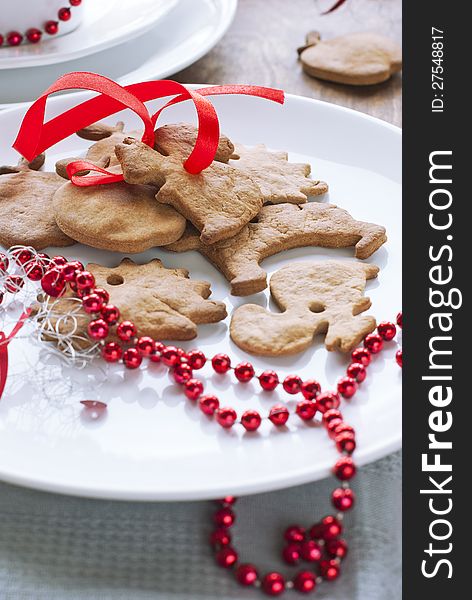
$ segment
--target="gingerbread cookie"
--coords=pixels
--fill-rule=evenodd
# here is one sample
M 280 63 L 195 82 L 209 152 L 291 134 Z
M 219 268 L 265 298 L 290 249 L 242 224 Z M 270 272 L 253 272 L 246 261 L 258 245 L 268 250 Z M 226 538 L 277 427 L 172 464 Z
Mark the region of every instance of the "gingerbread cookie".
M 239 170 L 227 164 L 215 161 L 211 165 L 198 175 L 188 173 L 183 167 L 181 157 L 169 155 L 164 156 L 143 143 L 128 138 L 123 143 L 116 145 L 115 152 L 122 166 L 125 181 L 132 184 L 149 184 L 160 188 L 156 196 L 159 202 L 172 205 L 201 232 L 200 237 L 203 244 L 212 244 L 235 235 L 252 219 L 257 215 L 264 201 L 260 189 L 252 179 Z
M 401 47 L 389 38 L 375 33 L 353 33 L 341 36 L 325 41 L 321 41 L 318 32 L 311 32 L 307 37 L 307 44 L 299 50 L 300 59 L 304 70 L 307 74 L 317 78 L 338 83 L 353 85 L 368 85 L 380 83 L 389 79 L 391 75 L 402 70 L 402 58 Z
M 189 279 L 189 272 L 185 269 L 166 269 L 158 258 L 141 265 L 125 257 L 117 267 L 111 268 L 91 263 L 85 266 L 95 277 L 97 287 L 104 288 L 109 294 L 111 304 L 119 307 L 121 315 L 120 320 L 130 320 L 135 324 L 139 335 L 147 335 L 157 340 L 189 340 L 197 337 L 197 325 L 220 322 L 227 316 L 226 308 L 223 302 L 208 299 L 211 294 L 209 282 Z M 69 297 L 59 298 L 54 307 L 54 316 L 59 322 L 57 327 L 71 328 L 71 321 L 62 317 L 75 307 Z M 76 323 L 73 328 L 80 337 L 85 331 L 91 316 L 82 312 L 75 315 Z
M 242 349 L 252 354 L 267 356 L 289 355 L 301 352 L 312 344 L 314 335 L 326 332 L 325 343 L 327 349 L 348 352 L 357 346 L 365 335 L 373 331 L 377 323 L 372 316 L 359 315 L 371 306 L 370 299 L 363 295 L 367 279 L 375 278 L 379 270 L 377 266 L 369 264 L 328 261 L 326 262 L 302 262 L 289 264 L 278 271 L 271 277 L 270 288 L 272 297 L 282 312 L 272 313 L 258 305 L 250 304 L 244 305 L 236 309 L 233 314 L 230 329 L 231 338 Z
M 155 200 L 156 189 L 149 186 L 139 185 L 132 185 L 122 182 L 105 185 L 86 187 L 78 187 L 67 181 L 55 192 L 53 202 L 54 216 L 60 229 L 78 242 L 97 248 L 126 253 L 139 253 L 155 246 L 161 246 L 178 240 L 185 230 L 186 220 L 170 206 L 160 204 Z
M 186 123 L 179 123 L 177 124 L 171 124 L 163 126 L 155 130 L 155 149 L 165 156 L 173 155 L 181 158 L 185 158 L 189 156 L 195 144 L 197 136 L 198 130 L 196 126 Z M 220 162 L 227 163 L 234 153 L 234 146 L 230 139 L 221 133 L 218 146 L 214 160 Z
M 17 166 L 6 166 L 0 167 L 0 243 L 6 247 L 17 245 L 31 246 L 38 250 L 51 246 L 62 247 L 71 245 L 75 242 L 58 228 L 53 214 L 52 199 L 55 192 L 64 182 L 56 173 L 39 171 L 44 162 L 44 154 L 29 163 L 22 159 Z
M 231 166 L 241 170 L 252 178 L 260 188 L 265 202 L 274 204 L 287 202 L 294 203 L 303 203 L 307 201 L 307 196 L 317 196 L 328 192 L 328 186 L 325 182 L 308 178 L 312 169 L 309 164 L 288 162 L 288 152 L 269 152 L 263 143 L 253 147 L 246 147 L 237 143 L 235 147 L 235 156 L 239 159 L 230 161 Z
M 258 265 L 263 259 L 288 249 L 307 246 L 315 246 L 333 248 L 341 248 L 355 246 L 355 257 L 362 259 L 368 258 L 387 240 L 385 228 L 371 223 L 354 220 L 348 212 L 334 205 L 315 202 L 311 202 L 301 206 L 290 204 L 269 205 L 262 208 L 255 222 L 251 222 L 238 234 L 232 238 L 209 246 L 202 244 L 197 232 L 189 226 L 180 240 L 166 247 L 166 249 L 179 252 L 190 250 L 197 250 L 209 259 L 223 274 L 231 282 L 231 294 L 242 296 L 253 294 L 267 288 L 266 272 Z

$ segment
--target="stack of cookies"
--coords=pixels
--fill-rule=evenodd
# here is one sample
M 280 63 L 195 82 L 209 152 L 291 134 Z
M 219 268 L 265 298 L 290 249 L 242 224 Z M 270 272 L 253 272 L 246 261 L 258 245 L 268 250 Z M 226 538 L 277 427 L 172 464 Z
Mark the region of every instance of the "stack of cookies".
M 79 188 L 67 180 L 67 164 L 77 158 L 63 159 L 56 164 L 56 174 L 39 171 L 44 159 L 40 157 L 28 165 L 23 160 L 17 167 L 0 167 L 0 243 L 6 246 L 29 245 L 39 250 L 49 246 L 66 246 L 78 242 L 97 248 L 125 253 L 137 253 L 159 246 L 172 252 L 198 251 L 220 270 L 230 283 L 232 294 L 242 296 L 253 294 L 267 288 L 267 273 L 259 266 L 263 259 L 291 248 L 309 246 L 332 248 L 354 247 L 356 258 L 364 259 L 372 255 L 387 239 L 383 226 L 356 220 L 346 211 L 332 204 L 307 200 L 327 192 L 328 184 L 310 177 L 310 165 L 289 162 L 287 152 L 271 152 L 263 145 L 248 147 L 236 144 L 222 134 L 213 163 L 199 175 L 189 174 L 182 165 L 195 144 L 197 129 L 187 124 L 166 125 L 156 130 L 154 149 L 140 142 L 140 132 L 125 132 L 122 122 L 113 127 L 99 123 L 77 132 L 79 136 L 92 142 L 85 159 L 111 172 L 123 172 L 124 182 Z M 240 306 L 232 316 L 231 337 L 242 348 L 255 354 L 276 355 L 298 353 L 309 345 L 315 333 L 328 331 L 327 348 L 348 351 L 375 327 L 375 319 L 358 315 L 371 305 L 363 295 L 366 279 L 376 276 L 378 269 L 371 265 L 343 262 L 305 263 L 286 266 L 271 277 L 271 292 L 283 312 L 275 315 L 253 305 Z M 118 293 L 122 306 L 127 296 L 117 291 L 120 285 L 138 278 L 155 304 L 140 333 L 163 339 L 191 339 L 197 335 L 196 323 L 219 321 L 227 316 L 223 304 L 209 301 L 210 285 L 206 282 L 192 282 L 193 306 L 178 301 L 172 291 L 182 280 L 189 281 L 187 270 L 166 269 L 158 260 L 152 267 L 125 260 L 103 283 L 113 299 Z M 106 271 L 98 265 L 89 265 L 90 271 Z M 144 321 L 134 314 L 127 316 L 135 322 Z M 291 285 L 290 294 L 286 289 L 288 280 Z

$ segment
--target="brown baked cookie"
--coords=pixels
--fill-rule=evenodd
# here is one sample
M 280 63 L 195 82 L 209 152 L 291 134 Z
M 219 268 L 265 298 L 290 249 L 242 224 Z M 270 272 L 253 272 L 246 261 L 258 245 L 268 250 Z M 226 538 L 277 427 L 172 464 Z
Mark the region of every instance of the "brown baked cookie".
M 215 161 L 206 169 L 198 175 L 188 173 L 183 167 L 181 156 L 164 156 L 143 143 L 129 138 L 116 146 L 115 151 L 122 167 L 125 181 L 132 184 L 149 184 L 160 188 L 156 196 L 159 202 L 172 205 L 201 232 L 200 238 L 203 244 L 212 244 L 235 235 L 252 219 L 257 215 L 263 203 L 262 195 L 259 187 L 247 175 L 227 164 Z
M 164 249 L 180 252 L 190 250 L 197 250 L 209 259 L 231 283 L 231 291 L 233 295 L 245 296 L 261 291 L 267 287 L 266 272 L 258 265 L 263 259 L 288 249 L 307 246 L 335 248 L 355 247 L 355 257 L 365 259 L 372 255 L 387 239 L 384 227 L 366 222 L 354 220 L 348 212 L 334 205 L 315 202 L 311 202 L 301 206 L 290 204 L 269 205 L 262 208 L 255 222 L 251 222 L 238 234 L 230 239 L 208 246 L 202 244 L 196 231 L 188 226 L 181 239 Z
M 53 202 L 54 216 L 60 229 L 78 242 L 97 248 L 126 253 L 139 253 L 155 246 L 161 246 L 178 240 L 185 230 L 186 220 L 170 206 L 160 204 L 155 200 L 156 189 L 149 186 L 128 184 L 124 182 L 88 187 L 78 187 L 67 181 L 55 192 Z
M 198 130 L 194 125 L 186 123 L 180 123 L 176 124 L 171 124 L 163 126 L 155 130 L 155 149 L 165 156 L 173 155 L 183 158 L 189 156 L 195 144 L 197 136 Z M 220 136 L 219 143 L 214 160 L 225 163 L 233 156 L 234 150 L 234 146 L 230 139 L 222 133 Z
M 41 155 L 29 163 L 22 159 L 17 166 L 0 166 L 0 244 L 6 247 L 17 245 L 31 246 L 38 250 L 51 246 L 62 247 L 74 244 L 74 240 L 62 232 L 57 225 L 53 215 L 52 200 L 55 191 L 63 184 L 63 180 L 55 173 L 39 171 L 44 162 L 44 155 Z
M 401 47 L 388 37 L 375 33 L 352 33 L 344 35 L 325 41 L 321 41 L 319 35 L 315 31 L 307 35 L 307 45 L 299 49 L 300 58 L 304 71 L 311 76 L 321 79 L 338 83 L 353 85 L 368 85 L 380 83 L 389 79 L 391 75 L 402 70 L 402 56 Z
M 324 181 L 313 180 L 308 177 L 311 171 L 310 164 L 288 162 L 288 152 L 269 152 L 263 143 L 253 147 L 248 147 L 238 144 L 235 147 L 235 156 L 239 160 L 231 160 L 230 165 L 241 170 L 252 178 L 262 191 L 264 202 L 274 204 L 287 202 L 300 204 L 307 201 L 307 196 L 317 196 L 328 192 L 328 186 Z
M 325 343 L 327 349 L 348 352 L 357 346 L 365 335 L 373 331 L 376 326 L 375 317 L 359 315 L 371 306 L 370 299 L 363 295 L 367 279 L 375 278 L 379 270 L 377 266 L 369 264 L 328 261 L 326 262 L 306 262 L 292 263 L 276 272 L 271 278 L 270 289 L 272 297 L 282 312 L 272 313 L 258 305 L 250 304 L 244 305 L 236 309 L 233 314 L 230 329 L 231 338 L 242 349 L 252 354 L 267 356 L 289 355 L 301 352 L 312 344 L 314 335 L 326 332 Z

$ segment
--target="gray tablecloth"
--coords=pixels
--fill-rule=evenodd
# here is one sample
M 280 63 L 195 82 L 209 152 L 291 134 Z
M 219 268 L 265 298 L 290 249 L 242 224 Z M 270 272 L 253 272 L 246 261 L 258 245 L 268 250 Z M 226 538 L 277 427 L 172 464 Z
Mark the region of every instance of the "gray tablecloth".
M 145 504 L 91 500 L 48 494 L 0 484 L 0 599 L 5 600 L 214 600 L 262 598 L 261 592 L 239 588 L 227 572 L 215 565 L 207 543 L 212 507 L 210 502 Z M 401 455 L 397 453 L 361 469 L 354 486 L 358 495 L 357 507 L 346 519 L 346 537 L 350 544 L 349 555 L 343 565 L 343 575 L 336 583 L 321 585 L 315 597 L 327 600 L 400 600 L 401 593 Z M 309 525 L 329 511 L 329 491 L 334 487 L 333 479 L 316 483 L 240 499 L 237 506 L 238 524 L 235 534 L 235 544 L 244 560 L 254 561 L 263 569 L 284 568 L 280 560 L 283 528 L 294 521 Z

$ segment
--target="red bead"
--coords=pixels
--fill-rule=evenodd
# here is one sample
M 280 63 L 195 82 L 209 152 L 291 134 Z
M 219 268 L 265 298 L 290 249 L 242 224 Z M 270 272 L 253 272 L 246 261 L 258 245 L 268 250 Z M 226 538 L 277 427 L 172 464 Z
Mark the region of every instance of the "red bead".
M 79 6 L 82 2 L 82 0 L 69 0 L 70 5 L 74 7 L 75 7 Z
M 195 370 L 199 370 L 199 369 L 203 368 L 206 362 L 206 358 L 203 352 L 199 350 L 193 350 L 187 353 L 187 361 L 191 368 Z
M 82 304 L 83 308 L 87 313 L 91 314 L 99 312 L 102 308 L 103 302 L 100 296 L 96 294 L 92 293 L 82 298 Z
M 104 339 L 108 336 L 109 330 L 108 324 L 102 319 L 97 319 L 92 321 L 88 325 L 88 334 L 92 339 L 96 340 L 100 340 Z
M 271 370 L 267 370 L 260 374 L 258 378 L 261 386 L 264 390 L 268 391 L 272 391 L 276 388 L 279 383 L 279 379 L 277 373 Z
M 225 407 L 223 408 L 219 408 L 216 413 L 216 418 L 218 423 L 224 428 L 231 428 L 235 422 L 237 418 L 237 414 L 236 414 L 235 410 L 229 407 Z
M 337 385 L 337 389 L 340 394 L 345 398 L 350 398 L 354 395 L 357 390 L 358 386 L 356 380 L 350 377 L 344 377 L 339 380 Z
M 356 448 L 356 444 L 355 439 L 353 434 L 349 432 L 344 432 L 336 436 L 335 439 L 336 446 L 339 452 L 344 452 L 348 454 L 352 454 Z
M 300 392 L 302 381 L 300 377 L 296 375 L 288 375 L 283 382 L 283 387 L 286 392 L 290 394 L 296 394 Z
M 321 387 L 318 381 L 312 379 L 305 381 L 301 384 L 301 392 L 304 397 L 309 400 L 314 400 L 321 390 Z
M 3 301 L 4 298 L 4 294 L 1 290 L 0 292 L 0 305 Z
M 366 348 L 356 348 L 351 354 L 352 361 L 356 363 L 362 363 L 365 367 L 369 365 L 371 361 L 371 355 L 370 351 Z
M 160 363 L 161 361 L 161 355 L 159 351 L 158 349 L 157 351 L 157 342 L 156 344 L 155 342 L 153 351 L 149 357 L 150 361 L 154 363 Z
M 108 362 L 115 362 L 119 361 L 123 354 L 121 346 L 115 342 L 109 342 L 103 346 L 102 351 L 102 357 Z
M 62 274 L 63 274 L 66 281 L 75 281 L 77 273 L 77 271 L 76 267 L 74 263 L 66 263 L 62 268 Z
M 111 304 L 102 305 L 101 311 L 101 315 L 104 320 L 111 326 L 115 325 L 118 321 L 120 317 L 120 313 L 119 309 L 115 306 Z M 95 292 L 93 293 L 98 296 L 102 299 L 103 304 L 103 298 Z
M 224 527 L 226 528 L 231 527 L 234 523 L 236 518 L 233 510 L 229 507 L 223 507 L 216 511 L 214 515 L 214 520 L 216 524 L 220 527 Z
M 351 509 L 354 504 L 355 500 L 355 496 L 354 492 L 350 489 L 336 488 L 332 493 L 331 499 L 334 507 L 338 510 L 343 512 Z
M 338 394 L 334 392 L 325 392 L 318 395 L 315 402 L 318 410 L 323 414 L 327 411 L 333 409 L 337 409 L 340 404 L 340 399 Z
M 196 379 L 191 379 L 186 381 L 184 387 L 184 392 L 187 398 L 195 402 L 200 396 L 203 393 L 204 387 L 202 382 Z
M 193 372 L 190 366 L 186 362 L 176 366 L 173 370 L 172 375 L 176 383 L 181 384 L 185 383 L 193 378 Z
M 216 372 L 221 374 L 225 373 L 229 370 L 231 366 L 231 362 L 229 357 L 225 354 L 216 354 L 212 359 L 212 366 L 215 371 Z
M 149 336 L 142 336 L 137 340 L 136 344 L 136 348 L 141 356 L 145 356 L 147 357 L 151 355 L 154 350 L 154 340 Z
M 400 312 L 397 314 L 396 321 L 397 325 L 401 328 L 402 328 L 402 312 Z
M 339 425 L 343 424 L 343 423 L 342 419 L 338 418 L 330 420 L 326 425 L 326 428 L 329 436 L 334 439 L 337 435 L 336 430 Z
M 78 289 L 84 289 L 93 288 L 95 285 L 95 277 L 91 272 L 87 271 L 82 271 L 77 274 L 75 279 Z
M 155 344 L 155 351 L 160 353 L 161 352 L 163 351 L 166 346 L 160 342 L 156 341 Z
M 339 410 L 335 409 L 330 409 L 323 414 L 323 419 L 322 419 L 325 426 L 327 426 L 332 420 L 337 419 L 342 419 L 342 414 Z
M 296 414 L 303 420 L 307 421 L 313 419 L 316 413 L 317 408 L 315 402 L 307 400 L 303 400 L 298 402 L 296 408 Z
M 13 31 L 8 33 L 6 38 L 7 40 L 8 45 L 13 46 L 17 46 L 21 44 L 23 40 L 23 36 L 18 32 L 17 31 Z
M 345 481 L 349 480 L 355 476 L 356 472 L 356 467 L 353 461 L 350 457 L 343 457 L 338 460 L 334 466 L 333 471 L 334 475 L 341 481 Z
M 265 575 L 261 583 L 262 590 L 268 595 L 273 596 L 277 596 L 283 593 L 285 589 L 285 581 L 283 577 L 280 573 L 272 572 Z
M 53 35 L 57 34 L 59 28 L 58 26 L 58 22 L 56 21 L 50 20 L 46 22 L 44 26 L 45 30 L 49 35 Z
M 30 261 L 31 261 L 33 257 L 33 253 L 31 250 L 27 249 L 22 249 L 24 250 L 17 250 L 12 253 L 13 256 L 15 260 L 18 264 L 24 265 Z
M 305 538 L 306 532 L 304 528 L 300 526 L 296 525 L 291 525 L 285 530 L 284 535 L 285 540 L 289 542 L 301 543 Z
M 254 565 L 250 564 L 243 564 L 237 567 L 235 575 L 238 583 L 245 586 L 253 586 L 258 579 L 258 573 Z
M 341 433 L 348 432 L 355 436 L 355 432 L 354 428 L 343 421 L 339 424 L 338 423 L 335 429 L 334 428 L 335 437 L 341 434 Z
M 103 301 L 103 304 L 106 305 L 109 301 L 109 294 L 105 289 L 98 287 L 96 287 L 93 291 L 93 292 L 101 297 Z
M 35 262 L 30 264 L 25 267 L 26 276 L 32 281 L 39 281 L 44 274 L 44 269 L 43 265 L 39 262 Z
M 44 267 L 48 267 L 51 261 L 51 260 L 48 254 L 44 253 L 39 253 L 35 256 L 37 256 L 37 258 L 41 263 Z
M 309 571 L 300 571 L 295 577 L 293 581 L 294 587 L 298 592 L 303 593 L 310 593 L 315 589 L 316 585 L 316 578 L 315 574 Z
M 275 404 L 270 410 L 269 416 L 269 420 L 276 426 L 284 426 L 289 418 L 289 411 L 284 405 L 280 404 Z
M 131 369 L 135 369 L 139 367 L 142 362 L 142 358 L 139 353 L 135 348 L 128 348 L 123 354 L 123 362 L 127 368 Z
M 402 349 L 400 349 L 396 351 L 395 358 L 398 365 L 402 368 Z
M 71 16 L 71 11 L 69 7 L 63 7 L 58 10 L 58 16 L 59 20 L 66 21 L 70 20 Z
M 310 562 L 317 562 L 321 559 L 322 555 L 322 547 L 313 540 L 307 540 L 301 544 L 301 556 L 305 561 Z
M 227 529 L 223 527 L 221 527 L 212 532 L 210 537 L 210 541 L 211 545 L 216 546 L 228 546 L 231 542 L 231 535 Z
M 323 578 L 327 581 L 332 581 L 338 578 L 340 574 L 340 567 L 337 561 L 333 559 L 328 560 L 324 560 L 320 562 L 320 573 Z
M 219 407 L 219 401 L 217 397 L 212 395 L 207 395 L 199 397 L 199 407 L 201 411 L 205 414 L 210 416 L 214 414 Z
M 261 423 L 261 416 L 257 411 L 253 410 L 248 410 L 243 413 L 241 418 L 241 422 L 244 428 L 249 432 L 256 431 L 259 427 Z
M 282 549 L 282 557 L 285 562 L 290 565 L 296 565 L 300 560 L 300 544 L 296 543 L 290 543 Z
M 9 266 L 9 259 L 4 253 L 0 252 L 0 273 L 5 273 L 7 270 Z
M 130 321 L 123 321 L 117 326 L 116 332 L 119 338 L 123 341 L 127 342 L 136 336 L 137 331 L 135 325 Z
M 395 337 L 396 333 L 396 327 L 393 323 L 386 321 L 379 323 L 377 328 L 378 334 L 386 341 L 391 341 Z
M 163 363 L 168 366 L 173 367 L 178 366 L 181 362 L 181 357 L 178 350 L 175 346 L 166 346 L 161 352 L 161 358 Z
M 56 268 L 52 268 L 45 273 L 41 280 L 41 286 L 45 293 L 52 297 L 58 297 L 65 291 L 66 282 L 60 270 Z
M 0 46 L 2 46 L 4 42 L 4 39 L 2 35 L 0 33 Z
M 372 333 L 367 335 L 364 339 L 364 345 L 370 352 L 374 354 L 378 353 L 382 350 L 383 346 L 383 338 L 378 334 Z
M 321 538 L 326 541 L 334 539 L 338 537 L 342 533 L 343 529 L 342 523 L 336 517 L 332 515 L 328 515 L 322 519 L 320 523 L 321 527 Z
M 361 363 L 352 363 L 347 369 L 347 376 L 355 380 L 359 383 L 363 382 L 367 376 L 367 372 L 365 366 Z
M 14 294 L 20 291 L 20 289 L 24 286 L 24 282 L 23 278 L 17 275 L 11 275 L 6 278 L 5 284 L 5 289 L 6 291 Z
M 42 34 L 41 30 L 40 30 L 36 28 L 31 28 L 27 30 L 26 35 L 27 38 L 29 42 L 34 44 L 39 42 L 41 40 Z
M 232 547 L 226 546 L 219 550 L 216 555 L 216 560 L 218 564 L 222 567 L 227 568 L 231 568 L 237 563 L 238 557 L 237 553 Z
M 236 503 L 237 498 L 233 496 L 226 496 L 216 501 L 223 505 L 232 505 Z
M 76 283 L 74 282 L 69 282 L 71 289 L 75 291 L 75 295 L 79 298 L 82 299 L 86 296 L 92 293 L 93 289 L 89 288 L 77 289 Z
M 237 365 L 234 370 L 236 378 L 241 382 L 245 383 L 250 381 L 254 376 L 255 372 L 253 366 L 248 362 L 242 362 Z
M 326 552 L 330 557 L 334 558 L 338 558 L 342 559 L 347 555 L 348 549 L 347 542 L 343 539 L 334 539 L 326 541 L 325 548 Z

